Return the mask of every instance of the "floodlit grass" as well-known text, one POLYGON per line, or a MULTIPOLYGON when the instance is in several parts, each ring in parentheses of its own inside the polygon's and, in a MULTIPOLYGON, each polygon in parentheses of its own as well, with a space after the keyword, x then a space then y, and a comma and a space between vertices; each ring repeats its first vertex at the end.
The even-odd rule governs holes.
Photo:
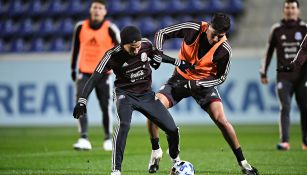
MULTIPOLYGON (((72 144, 77 140, 78 136, 76 127, 0 127, 1 136, 0 143, 0 174, 16 174, 20 175, 48 174, 53 175, 102 174, 100 175, 110 174, 111 166, 111 152, 105 152, 102 148, 102 140, 103 136, 100 126, 90 127, 90 140, 94 149, 90 151, 76 151, 72 149, 72 144)), ((262 175, 307 175, 307 151, 302 151, 301 146, 301 137, 300 128, 297 124, 291 127, 291 151, 276 151, 275 146, 278 141, 278 125, 234 125, 246 158, 253 166, 257 167, 262 175)), ((180 128, 181 138, 181 159, 190 161, 194 166, 196 170, 196 174, 209 175, 232 175, 241 174, 235 158, 232 152, 224 140, 218 129, 214 126, 209 125, 197 126, 183 126, 180 128)), ((148 174, 147 169, 151 148, 148 133, 145 127, 133 126, 130 131, 127 142, 122 169, 122 175, 141 175, 148 174)), ((171 164, 170 160, 165 152, 167 148, 167 143, 164 135, 161 131, 161 145, 164 151, 164 156, 161 162, 160 170, 156 175, 164 175, 168 174, 171 164)))

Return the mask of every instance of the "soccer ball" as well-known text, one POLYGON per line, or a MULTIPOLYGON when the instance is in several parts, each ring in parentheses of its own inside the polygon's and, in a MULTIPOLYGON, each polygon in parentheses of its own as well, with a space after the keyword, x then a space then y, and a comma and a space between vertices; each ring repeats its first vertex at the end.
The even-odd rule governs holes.
POLYGON ((171 171, 170 175, 195 175, 195 171, 193 166, 190 162, 186 161, 182 161, 184 160, 177 162, 173 165, 173 166, 171 170, 171 171))

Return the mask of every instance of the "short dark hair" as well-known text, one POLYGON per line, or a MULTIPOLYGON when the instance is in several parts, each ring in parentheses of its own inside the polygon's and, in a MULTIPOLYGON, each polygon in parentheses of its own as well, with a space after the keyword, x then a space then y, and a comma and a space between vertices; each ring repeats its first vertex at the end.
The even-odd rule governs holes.
POLYGON ((106 6, 107 4, 106 0, 92 0, 91 3, 91 4, 97 2, 95 3, 99 3, 102 4, 106 6))
POLYGON ((299 0, 285 0, 284 5, 287 3, 296 3, 298 8, 300 7, 300 5, 298 1, 299 0))
POLYGON ((222 13, 215 13, 212 18, 211 20, 211 24, 212 28, 218 32, 218 33, 222 33, 230 31, 229 30, 231 25, 230 23, 230 19, 226 14, 222 13))

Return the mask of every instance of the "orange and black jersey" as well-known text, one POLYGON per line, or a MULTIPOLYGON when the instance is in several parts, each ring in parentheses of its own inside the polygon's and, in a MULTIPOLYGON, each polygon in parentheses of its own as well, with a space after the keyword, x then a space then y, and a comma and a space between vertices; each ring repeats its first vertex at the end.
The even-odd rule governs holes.
MULTIPOLYGON (((277 64, 277 68, 288 65, 295 57, 298 51, 303 38, 307 31, 306 23, 298 19, 297 21, 291 20, 287 21, 282 19, 280 22, 273 25, 269 38, 269 41, 267 46, 266 53, 262 61, 261 66, 260 73, 262 77, 266 77, 267 71, 271 61, 273 54, 276 48, 277 64)), ((293 72, 277 72, 277 79, 285 79, 289 80, 294 81, 299 73, 295 71, 293 72)))
POLYGON ((167 40, 173 38, 183 38, 181 50, 179 54, 179 58, 189 62, 193 65, 206 59, 211 64, 200 64, 195 66, 199 68, 192 71, 190 71, 190 76, 184 76, 186 79, 197 80, 199 86, 209 87, 216 86, 224 82, 228 73, 230 65, 231 50, 232 50, 226 38, 224 41, 223 40, 213 52, 212 56, 206 56, 213 49, 214 45, 210 45, 205 31, 208 26, 208 23, 202 22, 191 22, 193 21, 176 24, 165 28, 158 31, 155 36, 155 46, 159 51, 163 52, 163 43, 167 40), (193 54, 185 55, 181 54, 185 46, 193 46, 194 51, 195 50, 193 54), (186 58, 192 56, 195 58, 186 58), (203 71, 203 69, 207 69, 207 71, 203 71))
POLYGON ((175 65, 176 59, 170 60, 170 58, 167 60, 160 56, 159 52, 153 48, 152 43, 148 39, 142 38, 141 47, 137 55, 135 56, 130 55, 124 50, 122 45, 118 45, 111 49, 107 51, 96 68, 95 71, 87 83, 82 93, 81 97, 86 99, 92 90, 98 80, 99 81, 105 72, 112 69, 116 77, 114 83, 116 88, 120 88, 122 90, 139 94, 145 93, 151 91, 152 77, 152 71, 150 67, 158 68, 161 62, 166 62, 175 65))
POLYGON ((77 63, 79 64, 78 67, 79 71, 86 73, 93 73, 97 64, 106 51, 110 49, 116 45, 120 42, 119 30, 116 25, 107 20, 101 21, 103 22, 95 23, 90 20, 85 20, 77 23, 74 30, 73 37, 72 55, 71 62, 71 69, 76 70, 77 63), (91 37, 88 35, 92 35, 91 38, 86 39, 86 37, 91 37), (91 45, 88 48, 87 45, 91 45))

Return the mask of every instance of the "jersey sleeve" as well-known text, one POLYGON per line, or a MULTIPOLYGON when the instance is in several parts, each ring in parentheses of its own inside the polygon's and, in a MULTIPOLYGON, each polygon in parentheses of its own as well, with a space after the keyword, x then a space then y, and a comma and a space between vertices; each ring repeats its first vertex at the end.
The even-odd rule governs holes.
POLYGON ((291 64, 295 64, 293 65, 300 67, 307 61, 307 34, 306 34, 302 43, 301 44, 300 49, 297 54, 293 61, 292 60, 291 64))
POLYGON ((260 73, 262 77, 266 77, 267 75, 267 71, 271 61, 274 51, 275 48, 277 43, 275 35, 276 28, 280 25, 278 24, 274 24, 271 30, 271 32, 269 38, 269 40, 267 44, 266 50, 266 54, 265 55, 262 59, 261 64, 260 73))
POLYGON ((109 30, 109 34, 111 37, 114 44, 115 45, 119 44, 121 42, 120 39, 120 31, 117 26, 113 23, 110 22, 109 30))
POLYGON ((163 45, 164 41, 173 38, 184 38, 184 41, 188 44, 192 43, 196 38, 200 30, 200 23, 194 22, 185 22, 183 23, 175 24, 165 28, 159 30, 155 35, 154 41, 155 41, 154 45, 157 49, 158 51, 163 52, 163 45))
POLYGON ((78 62, 78 58, 80 46, 80 41, 79 37, 82 26, 83 21, 81 21, 77 23, 74 29, 72 42, 71 57, 71 70, 74 71, 76 70, 77 62, 78 62))

